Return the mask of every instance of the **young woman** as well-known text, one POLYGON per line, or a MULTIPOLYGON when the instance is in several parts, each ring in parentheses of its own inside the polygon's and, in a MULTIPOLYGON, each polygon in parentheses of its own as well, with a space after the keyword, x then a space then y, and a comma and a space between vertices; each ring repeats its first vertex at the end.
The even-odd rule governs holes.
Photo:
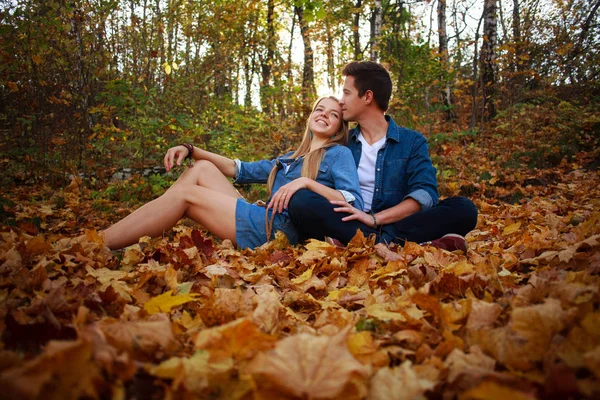
POLYGON ((351 153, 345 146, 348 136, 348 125, 342 118, 342 111, 337 99, 333 97, 323 97, 316 102, 309 118, 302 141, 298 149, 275 159, 255 162, 240 162, 188 145, 177 146, 168 150, 164 158, 164 166, 169 172, 176 162, 179 166, 184 158, 190 157, 195 160, 194 166, 184 171, 177 181, 160 197, 144 205, 122 220, 103 231, 105 245, 113 250, 136 243, 141 236, 158 236, 175 225, 184 216, 193 219, 221 239, 229 239, 240 248, 254 248, 267 242, 271 233, 281 230, 292 244, 299 243, 300 237, 286 210, 290 199, 297 190, 306 188, 330 200, 343 200, 353 203, 355 207, 362 209, 362 201, 356 167, 351 153), (272 194, 266 208, 246 202, 226 177, 235 178, 235 183, 267 183, 272 194))

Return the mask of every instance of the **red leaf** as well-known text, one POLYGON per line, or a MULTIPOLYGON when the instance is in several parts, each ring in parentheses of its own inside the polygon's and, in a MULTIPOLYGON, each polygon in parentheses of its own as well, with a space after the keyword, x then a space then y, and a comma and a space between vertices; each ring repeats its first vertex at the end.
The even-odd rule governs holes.
POLYGON ((193 230, 191 235, 194 242, 196 246, 201 252, 210 257, 214 251, 214 244, 212 239, 208 238, 204 238, 199 230, 193 230))

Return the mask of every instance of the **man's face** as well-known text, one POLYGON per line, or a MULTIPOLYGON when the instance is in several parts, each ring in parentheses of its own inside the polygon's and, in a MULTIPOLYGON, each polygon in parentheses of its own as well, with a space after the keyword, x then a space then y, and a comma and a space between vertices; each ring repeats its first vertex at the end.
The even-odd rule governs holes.
POLYGON ((343 92, 340 100, 340 104, 342 108, 343 119, 347 121, 357 121, 365 106, 364 98, 358 96, 358 91, 354 84, 355 78, 351 76, 346 76, 343 88, 343 92))

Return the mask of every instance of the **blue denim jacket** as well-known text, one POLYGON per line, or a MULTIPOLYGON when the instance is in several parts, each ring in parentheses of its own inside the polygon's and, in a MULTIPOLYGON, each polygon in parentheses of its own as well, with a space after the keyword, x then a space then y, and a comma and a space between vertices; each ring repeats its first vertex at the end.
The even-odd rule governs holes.
MULTIPOLYGON (((398 126, 390 116, 386 115, 385 117, 389 124, 388 126, 386 143, 378 153, 376 161, 375 182, 374 194, 372 204, 372 211, 377 212, 395 206, 407 198, 414 198, 421 206, 421 210, 426 210, 436 204, 438 199, 436 172, 428 153, 428 148, 425 137, 418 132, 398 126)), ((352 152, 357 168, 360 160, 362 143, 357 139, 360 131, 360 126, 351 130, 349 140, 348 147, 352 152)))
MULTIPOLYGON (((316 181, 326 186, 339 190, 348 202, 353 202, 353 206, 362 210, 363 206, 363 201, 361 196, 357 170, 351 153, 347 147, 336 145, 327 148, 317 176, 316 181)), ((236 159, 236 176, 235 183, 266 183, 269 175, 274 165, 278 165, 280 169, 276 176, 272 190, 273 194, 282 186, 300 177, 302 168, 303 158, 296 160, 288 158, 294 153, 291 152, 272 160, 264 160, 253 162, 240 162, 236 159), (287 172, 284 165, 289 165, 287 172)))

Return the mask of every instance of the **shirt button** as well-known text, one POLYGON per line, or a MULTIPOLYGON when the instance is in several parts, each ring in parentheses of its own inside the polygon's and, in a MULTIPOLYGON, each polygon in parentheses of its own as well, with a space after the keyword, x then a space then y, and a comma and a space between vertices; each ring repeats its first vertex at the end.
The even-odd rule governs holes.
POLYGON ((380 170, 380 168, 377 168, 378 173, 380 170))
POLYGON ((376 192, 380 191, 378 190, 380 189, 376 189, 376 192))

